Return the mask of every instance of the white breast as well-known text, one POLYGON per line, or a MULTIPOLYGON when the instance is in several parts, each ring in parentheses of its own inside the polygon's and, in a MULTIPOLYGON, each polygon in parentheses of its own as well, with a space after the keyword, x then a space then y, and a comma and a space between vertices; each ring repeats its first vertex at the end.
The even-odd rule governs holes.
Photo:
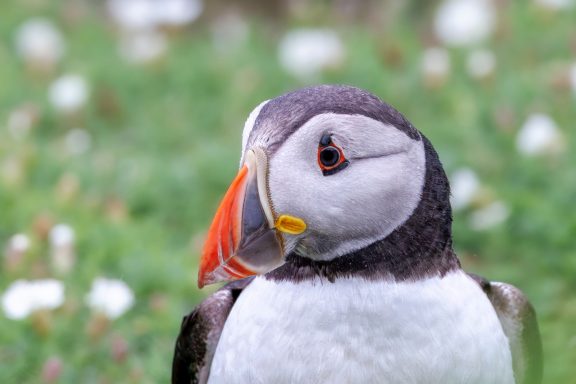
POLYGON ((510 350, 505 336, 492 306, 477 284, 459 270, 442 278, 438 277, 416 282, 371 282, 361 279, 338 279, 335 283, 312 281, 297 283, 269 281, 261 277, 255 279, 240 296, 233 308, 226 323, 212 364, 209 383, 427 383, 514 384, 510 350))

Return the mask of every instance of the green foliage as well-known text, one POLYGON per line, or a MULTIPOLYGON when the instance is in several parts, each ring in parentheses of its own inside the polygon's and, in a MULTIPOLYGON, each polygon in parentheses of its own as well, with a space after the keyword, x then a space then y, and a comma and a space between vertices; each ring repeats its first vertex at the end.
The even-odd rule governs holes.
MULTIPOLYGON (((47 358, 57 356, 63 363, 62 383, 167 382, 170 372, 171 356, 181 317, 208 293, 196 290, 195 279, 203 235, 221 196, 236 172, 243 122, 254 105, 304 84, 292 79, 278 64, 276 48, 281 28, 270 35, 270 24, 251 19, 249 38, 241 48, 223 53, 213 47, 208 26, 204 25, 172 33, 168 55, 152 65, 130 65, 117 54, 117 33, 106 23, 98 6, 87 6, 79 20, 70 21, 64 7, 29 5, 13 1, 2 4, 0 33, 0 244, 3 248, 14 233, 27 233, 33 244, 19 269, 0 269, 0 293, 15 279, 53 276, 48 263, 49 245, 41 229, 41 222, 66 223, 75 228, 77 262, 71 273, 60 277, 66 285, 66 303, 62 308, 18 322, 0 315, 0 383, 37 383, 47 358), (51 17, 64 31, 68 51, 56 73, 81 73, 91 84, 91 99, 83 112, 72 118, 61 117, 47 102, 47 88, 55 76, 37 76, 27 70, 16 54, 12 43, 17 26, 36 14, 51 17), (136 305, 119 319, 107 322, 90 313, 83 301, 93 278, 101 275, 124 280, 135 291, 136 305), (38 110, 38 119, 29 135, 22 140, 12 137, 4 125, 13 109, 32 102, 38 110), (87 153, 68 155, 64 143, 65 134, 78 126, 90 132, 93 144, 87 153), (113 341, 119 337, 128 343, 128 356, 115 359, 113 341), (16 165, 18 177, 7 176, 8 163, 16 165)), ((576 374, 576 243, 576 218, 572 206, 576 200, 575 141, 576 101, 570 90, 556 84, 556 68, 574 62, 575 12, 545 13, 532 7, 510 2, 500 13, 500 31, 486 44, 498 57, 496 74, 483 81, 473 80, 465 71, 466 50, 452 49, 452 72, 444 85, 427 88, 420 69, 423 47, 419 16, 403 15, 382 31, 360 25, 335 26, 348 52, 343 64, 326 72, 314 82, 345 83, 368 89, 401 110, 434 144, 449 173, 462 166, 474 168, 490 194, 506 202, 512 212, 507 222, 482 232, 469 229, 469 209, 456 214, 454 220, 455 245, 467 270, 516 285, 528 294, 538 313, 545 351, 545 383, 569 383, 576 374), (534 159, 520 155, 515 148, 515 135, 528 114, 537 111, 551 114, 567 140, 562 154, 534 159), (503 123, 498 118, 503 113, 510 118, 503 123)))

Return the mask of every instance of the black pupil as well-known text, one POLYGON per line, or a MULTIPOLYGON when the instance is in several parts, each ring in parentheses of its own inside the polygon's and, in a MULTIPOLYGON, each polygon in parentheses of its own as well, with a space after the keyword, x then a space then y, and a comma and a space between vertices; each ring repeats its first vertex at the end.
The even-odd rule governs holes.
POLYGON ((330 167, 335 165, 338 163, 340 156, 339 152, 336 148, 332 147, 327 147, 323 149, 322 149, 320 153, 320 160, 323 165, 327 167, 330 167))

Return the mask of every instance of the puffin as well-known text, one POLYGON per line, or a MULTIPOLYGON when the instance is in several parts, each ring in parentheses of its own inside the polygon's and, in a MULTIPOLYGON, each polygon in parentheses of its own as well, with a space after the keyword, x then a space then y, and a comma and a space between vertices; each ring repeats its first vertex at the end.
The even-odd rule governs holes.
POLYGON ((200 261, 198 286, 228 281, 184 317, 175 346, 172 368, 172 383, 269 383, 516 384, 540 384, 542 375, 542 347, 534 309, 521 290, 509 284, 491 281, 463 271, 453 248, 449 182, 432 143, 399 112, 366 90, 344 85, 320 85, 300 89, 261 103, 250 114, 244 126, 239 171, 223 198, 207 234, 200 261))

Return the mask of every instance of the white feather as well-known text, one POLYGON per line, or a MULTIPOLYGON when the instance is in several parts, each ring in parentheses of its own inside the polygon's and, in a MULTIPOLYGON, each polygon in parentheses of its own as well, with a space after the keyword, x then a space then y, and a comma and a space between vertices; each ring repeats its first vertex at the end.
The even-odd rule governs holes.
POLYGON ((250 114, 248 118, 245 123, 242 136, 242 149, 241 156, 240 165, 241 167, 244 161, 244 156, 246 152, 246 146, 251 132, 254 126, 256 120, 261 110, 270 100, 265 100, 256 107, 250 114))
POLYGON ((476 283, 461 270, 444 276, 417 281, 398 282, 386 281, 371 282, 361 279, 338 279, 335 283, 312 281, 298 283, 269 281, 259 276, 245 289, 232 309, 222 333, 211 368, 209 384, 228 383, 345 383, 510 384, 514 383, 509 345, 492 305, 476 283))

